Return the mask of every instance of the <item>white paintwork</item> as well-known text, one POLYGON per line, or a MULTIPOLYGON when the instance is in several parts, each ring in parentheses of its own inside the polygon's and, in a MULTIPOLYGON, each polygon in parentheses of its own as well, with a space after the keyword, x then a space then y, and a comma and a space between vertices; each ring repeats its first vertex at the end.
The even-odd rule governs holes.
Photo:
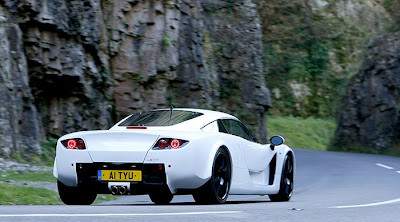
POLYGON ((160 163, 170 167, 165 167, 168 187, 173 194, 179 189, 194 189, 198 188, 208 181, 212 173, 212 167, 216 151, 221 147, 227 147, 232 161, 232 173, 230 194, 278 194, 284 157, 289 152, 293 152, 287 145, 276 146, 273 152, 268 144, 260 144, 246 140, 240 137, 216 131, 217 124, 211 123, 218 119, 237 119, 236 117, 220 112, 196 109, 173 109, 176 110, 185 110, 203 113, 201 116, 172 126, 164 127, 147 127, 147 129, 128 129, 118 126, 124 119, 108 130, 90 131, 71 133, 60 138, 57 143, 53 174, 59 180, 67 186, 77 186, 76 163, 110 162, 131 163, 160 163), (151 149, 159 138, 175 138, 190 141, 184 147, 176 150, 155 150, 151 149), (68 150, 59 142, 70 138, 82 138, 86 145, 87 150, 68 150), (274 183, 269 186, 269 163, 275 154, 277 157, 274 183))

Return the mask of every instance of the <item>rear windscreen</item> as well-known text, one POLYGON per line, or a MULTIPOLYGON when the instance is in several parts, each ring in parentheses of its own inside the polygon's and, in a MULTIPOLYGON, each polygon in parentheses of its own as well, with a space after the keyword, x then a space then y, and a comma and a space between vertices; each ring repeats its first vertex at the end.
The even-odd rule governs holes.
POLYGON ((202 113, 188 111, 176 110, 156 110, 154 111, 150 111, 138 113, 131 116, 120 124, 118 126, 169 126, 177 124, 197 117, 203 115, 202 113))

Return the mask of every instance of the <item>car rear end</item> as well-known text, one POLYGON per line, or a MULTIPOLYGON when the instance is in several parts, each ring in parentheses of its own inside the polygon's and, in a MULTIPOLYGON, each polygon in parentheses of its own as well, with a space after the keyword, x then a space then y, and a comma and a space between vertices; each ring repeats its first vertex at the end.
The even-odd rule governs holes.
MULTIPOLYGON (((153 134, 149 131, 142 133, 110 132, 104 133, 100 132, 87 132, 80 135, 70 135, 58 141, 54 171, 55 177, 66 186, 75 187, 87 187, 99 194, 147 194, 154 190, 169 190, 172 194, 180 190, 190 190, 198 188, 210 178, 207 159, 213 152, 204 152, 209 145, 209 141, 202 140, 201 144, 205 146, 198 149, 199 134, 194 132, 175 138, 166 134, 153 134), (85 142, 85 149, 72 149, 63 145, 63 143, 80 138, 85 142), (104 141, 112 140, 118 134, 119 140, 115 144, 104 141), (131 146, 124 146, 124 139, 131 140, 131 146), (144 138, 151 140, 151 142, 135 142, 144 138), (97 139, 94 134, 101 138, 101 142, 97 139)), ((172 132, 176 134, 180 132, 172 132)))
MULTIPOLYGON (((67 186, 77 187, 90 187, 96 190, 96 193, 131 194, 139 194, 148 193, 150 189, 167 187, 165 167, 165 163, 145 163, 145 158, 150 149, 167 149, 167 147, 159 148, 157 143, 159 139, 159 134, 149 131, 141 132, 89 131, 72 134, 63 137, 58 141, 55 161, 54 174, 60 182, 67 186)), ((180 140, 175 140, 172 144, 176 150, 180 145, 180 140)), ((170 147, 171 141, 167 141, 170 143, 165 145, 170 147)))
MULTIPOLYGON (((92 192, 98 194, 107 194, 111 193, 116 195, 131 194, 150 194, 155 191, 164 191, 171 194, 176 193, 179 189, 188 190, 197 188, 204 184, 209 178, 211 170, 202 166, 207 164, 208 152, 204 155, 198 155, 206 150, 198 150, 195 141, 202 137, 201 125, 209 121, 207 116, 202 113, 184 110, 156 110, 132 115, 124 119, 109 130, 77 132, 63 136, 58 140, 53 174, 58 180, 60 185, 66 190, 74 188, 92 192)), ((211 141, 203 140, 202 144, 209 148, 206 143, 211 141)))

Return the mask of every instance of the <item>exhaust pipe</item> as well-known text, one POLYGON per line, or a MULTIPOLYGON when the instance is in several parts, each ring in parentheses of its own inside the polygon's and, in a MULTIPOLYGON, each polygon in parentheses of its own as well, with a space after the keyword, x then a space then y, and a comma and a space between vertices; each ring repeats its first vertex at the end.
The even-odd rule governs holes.
POLYGON ((119 190, 117 186, 112 186, 111 189, 112 196, 113 195, 119 194, 118 193, 119 190))
POLYGON ((129 194, 130 190, 130 182, 109 182, 108 184, 108 188, 112 195, 125 195, 129 194))
POLYGON ((125 186, 121 186, 120 188, 119 186, 119 194, 123 195, 124 194, 125 194, 127 189, 126 188, 125 186))

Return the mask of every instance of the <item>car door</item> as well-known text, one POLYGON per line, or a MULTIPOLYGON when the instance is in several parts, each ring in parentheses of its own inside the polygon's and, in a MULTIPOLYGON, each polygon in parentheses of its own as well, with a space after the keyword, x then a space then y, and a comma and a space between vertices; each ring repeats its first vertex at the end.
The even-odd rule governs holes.
POLYGON ((242 138, 240 143, 240 147, 241 147, 245 155, 246 162, 249 172, 261 172, 266 170, 273 156, 275 152, 271 150, 268 146, 257 143, 255 139, 247 128, 240 121, 232 119, 222 119, 222 122, 227 131, 231 134, 242 138))

